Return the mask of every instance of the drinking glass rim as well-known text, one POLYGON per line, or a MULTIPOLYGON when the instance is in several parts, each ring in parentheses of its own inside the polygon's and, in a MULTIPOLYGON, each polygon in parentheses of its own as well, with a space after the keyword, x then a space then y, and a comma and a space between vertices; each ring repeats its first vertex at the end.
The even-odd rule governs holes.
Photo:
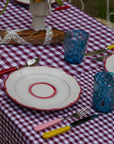
MULTIPOLYGON (((98 84, 100 83, 98 82, 100 81, 96 80, 96 77, 101 73, 109 74, 113 76, 114 78, 114 73, 105 71, 101 71, 101 72, 96 73, 94 77, 95 82, 98 84)), ((103 86, 104 86, 108 88, 114 88, 114 86, 111 86, 105 85, 102 83, 99 84, 103 86)))
POLYGON ((79 31, 83 32, 89 36, 89 32, 88 34, 86 31, 79 29, 70 29, 65 32, 66 34, 67 32, 70 33, 74 31, 79 31))

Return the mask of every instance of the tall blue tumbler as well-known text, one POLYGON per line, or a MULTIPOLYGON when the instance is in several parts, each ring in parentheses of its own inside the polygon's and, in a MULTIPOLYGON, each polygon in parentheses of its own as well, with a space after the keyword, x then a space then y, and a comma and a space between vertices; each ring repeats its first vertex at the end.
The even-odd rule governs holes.
POLYGON ((86 47, 88 38, 89 37, 88 33, 85 32, 85 31, 77 29, 72 29, 74 30, 69 30, 65 32, 65 38, 64 53, 64 57, 65 61, 66 61, 71 64, 80 64, 82 61, 84 57, 86 47))
POLYGON ((93 97, 92 106, 95 111, 102 113, 108 113, 113 111, 114 109, 114 73, 104 71, 102 72, 96 73, 95 77, 94 78, 94 84, 93 97))

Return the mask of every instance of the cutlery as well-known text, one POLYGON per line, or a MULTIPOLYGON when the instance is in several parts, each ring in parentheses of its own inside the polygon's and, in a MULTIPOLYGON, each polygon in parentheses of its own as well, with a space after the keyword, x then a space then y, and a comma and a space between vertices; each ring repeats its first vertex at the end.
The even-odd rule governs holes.
POLYGON ((92 58, 92 59, 96 61, 103 61, 106 57, 110 55, 111 53, 108 54, 100 57, 92 58))
POLYGON ((72 117, 74 117, 78 118, 83 116, 88 113, 89 109, 86 107, 82 109, 78 112, 71 115, 67 117, 55 119, 56 120, 49 121, 45 123, 38 125, 35 127, 34 128, 35 131, 39 131, 51 126, 56 124, 62 122, 62 121, 72 117))
POLYGON ((13 67, 6 69, 0 71, 0 76, 7 73, 14 71, 20 68, 30 66, 34 66, 38 64, 39 60, 39 58, 33 58, 35 59, 28 60, 26 64, 26 65, 23 66, 13 67))
POLYGON ((98 54, 100 54, 107 51, 107 50, 111 50, 114 49, 114 44, 111 45, 106 47, 106 48, 98 50, 91 52, 85 53, 85 56, 90 56, 98 54))
POLYGON ((56 11, 67 9, 71 7, 69 6, 62 6, 58 7, 51 10, 56 11))
POLYGON ((100 115, 96 114, 94 115, 92 115, 79 120, 74 122, 70 123, 70 125, 57 129, 50 131, 47 132, 42 135, 43 138, 45 139, 50 138, 54 136, 58 135, 65 132, 69 131, 71 128, 86 122, 93 119, 98 117, 100 115))

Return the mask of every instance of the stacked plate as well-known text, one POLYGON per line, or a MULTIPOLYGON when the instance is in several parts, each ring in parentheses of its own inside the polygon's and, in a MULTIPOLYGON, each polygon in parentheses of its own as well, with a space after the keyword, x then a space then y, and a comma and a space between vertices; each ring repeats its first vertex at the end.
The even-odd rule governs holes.
POLYGON ((112 53, 112 54, 108 56, 105 60, 104 65, 106 71, 113 72, 114 74, 114 53, 112 53))

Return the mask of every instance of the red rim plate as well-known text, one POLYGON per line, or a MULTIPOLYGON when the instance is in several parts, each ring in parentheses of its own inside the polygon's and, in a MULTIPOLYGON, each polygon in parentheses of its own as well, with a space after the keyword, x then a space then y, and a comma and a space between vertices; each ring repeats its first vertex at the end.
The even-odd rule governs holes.
MULTIPOLYGON (((72 102, 68 104, 63 107, 55 108, 45 108, 47 109, 43 108, 40 108, 34 107, 24 104, 23 104, 13 97, 12 97, 8 91, 7 86, 7 82, 10 76, 15 73, 15 71, 11 73, 10 73, 4 83, 5 90, 7 95, 15 102, 18 104, 31 109, 41 110, 50 111, 64 109, 74 104, 79 100, 81 93, 81 87, 77 80, 75 78, 75 80, 78 85, 80 90, 79 91, 77 98, 72 102)), ((52 95, 49 97, 51 97, 55 96, 57 92, 56 93, 56 88, 49 84, 53 89, 54 91, 52 95)), ((16 70, 17 72, 26 68, 20 68, 22 69, 16 70)), ((74 79, 74 78, 65 72, 63 71, 66 75, 68 75, 74 79)), ((29 91, 33 86, 32 84, 31 87, 30 86, 29 91)), ((36 67, 38 66, 32 66, 34 67, 32 67, 30 68, 36 67)), ((59 69, 53 68, 51 68, 57 70, 59 69)), ((45 67, 43 66, 39 66, 40 67, 45 67)), ((60 71, 62 71, 61 69, 60 71)))
MULTIPOLYGON (((113 54, 114 56, 114 53, 113 53, 107 57, 105 59, 104 63, 104 67, 106 71, 110 71, 107 67, 107 61, 108 61, 110 57, 112 57, 113 54)), ((114 62, 111 63, 114 64, 114 62)))
MULTIPOLYGON (((30 4, 30 0, 14 0, 17 2, 23 4, 29 5, 30 4)), ((55 3, 57 2, 52 2, 52 4, 55 3)))

